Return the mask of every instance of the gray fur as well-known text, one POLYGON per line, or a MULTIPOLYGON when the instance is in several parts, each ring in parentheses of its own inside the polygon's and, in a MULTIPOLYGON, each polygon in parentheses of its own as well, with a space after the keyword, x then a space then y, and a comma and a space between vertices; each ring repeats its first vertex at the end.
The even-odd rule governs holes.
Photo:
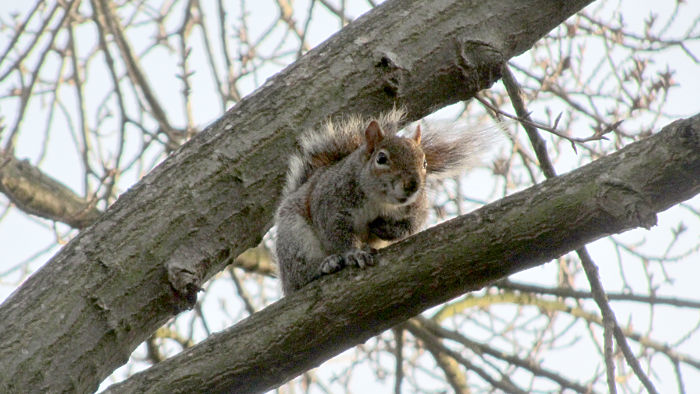
POLYGON ((300 138, 301 152, 290 158, 290 166, 282 201, 276 213, 277 234, 276 251, 284 294, 290 294, 322 275, 337 271, 348 265, 363 267, 373 264, 372 250, 400 240, 418 231, 426 219, 428 207, 425 186, 426 175, 445 176, 469 165, 479 138, 472 136, 442 134, 431 128, 423 132, 420 146, 413 138, 396 136, 404 113, 400 110, 393 110, 379 117, 377 121, 383 133, 379 133, 378 143, 374 146, 364 137, 370 121, 355 116, 339 123, 328 122, 320 131, 308 131, 300 138), (429 158, 428 152, 446 156, 433 166, 428 161, 428 174, 424 167, 424 158, 429 158), (378 160, 380 154, 387 160, 378 160))

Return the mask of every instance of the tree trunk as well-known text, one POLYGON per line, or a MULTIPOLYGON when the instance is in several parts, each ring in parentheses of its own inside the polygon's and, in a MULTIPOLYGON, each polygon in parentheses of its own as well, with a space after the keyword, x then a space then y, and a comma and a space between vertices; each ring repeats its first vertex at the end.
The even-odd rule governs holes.
POLYGON ((700 113, 692 118, 674 122, 659 133, 561 177, 557 177, 420 233, 378 252, 378 266, 364 270, 346 269, 312 283, 298 292, 286 297, 221 333, 110 388, 109 393, 212 392, 248 393, 269 390, 334 356, 431 307, 516 272, 544 263, 602 237, 637 227, 649 228, 656 223, 656 213, 700 193, 700 118, 700 113))
MULTIPOLYGON (((169 318, 194 304, 200 284, 222 269, 226 260, 257 244, 270 223, 286 166, 286 158, 300 132, 328 117, 351 113, 375 114, 397 105, 407 107, 411 119, 417 119, 443 106, 467 98, 496 81, 502 62, 527 50, 534 42, 592 0, 575 0, 563 2, 502 0, 485 2, 404 0, 385 2, 283 71, 172 155, 116 201, 101 218, 77 236, 7 299, 0 308, 0 390, 5 391, 94 391, 104 378, 126 361, 133 350, 169 318)), ((348 344, 370 336, 370 327, 386 327, 380 313, 377 320, 355 327, 348 344)), ((402 305, 399 309, 415 314, 424 304, 402 305)), ((423 283, 411 282, 415 287, 436 285, 435 278, 423 278, 423 283)), ((322 348, 313 360, 320 360, 332 351, 322 348)), ((494 271, 504 275, 507 271, 499 268, 494 271)), ((287 377, 298 372, 284 372, 287 377)))

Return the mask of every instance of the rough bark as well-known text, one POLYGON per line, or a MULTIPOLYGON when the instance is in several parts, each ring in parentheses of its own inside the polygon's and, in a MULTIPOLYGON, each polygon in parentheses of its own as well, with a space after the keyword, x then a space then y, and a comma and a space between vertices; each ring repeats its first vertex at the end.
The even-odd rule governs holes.
MULTIPOLYGON (((298 133, 330 116, 351 113, 375 114, 397 105, 406 106, 413 120, 442 106, 467 98, 496 81, 501 63, 522 51, 592 0, 553 2, 542 0, 481 2, 404 0, 385 2, 283 71, 178 150, 116 201, 98 221, 83 231, 8 298, 0 308, 0 391, 92 391, 116 368, 126 362, 134 348, 176 313, 193 305, 200 284, 222 269, 227 258, 257 244, 270 223, 288 157, 298 133)), ((354 328, 358 333, 364 328, 386 325, 382 320, 354 328)), ((319 358, 329 354, 328 349, 319 349, 319 358)), ((416 311, 415 305, 403 305, 402 309, 416 311)), ((427 278, 424 287, 435 283, 427 278)))
POLYGON ((381 251, 378 256, 379 265, 365 270, 348 269, 313 282, 299 292, 284 298, 223 332, 110 388, 109 393, 261 392, 273 388, 335 355, 431 307, 516 272, 544 263, 602 237, 637 227, 649 228, 656 223, 656 213, 700 193, 700 118, 699 114, 692 118, 674 122, 659 133, 561 177, 554 178, 465 215, 434 227, 381 251))

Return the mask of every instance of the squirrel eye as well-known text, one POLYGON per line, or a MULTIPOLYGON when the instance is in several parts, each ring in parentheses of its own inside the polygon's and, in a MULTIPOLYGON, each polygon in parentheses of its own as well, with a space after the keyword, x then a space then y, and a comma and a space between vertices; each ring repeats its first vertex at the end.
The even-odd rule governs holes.
POLYGON ((377 155, 376 159, 376 163, 380 165, 386 165, 388 162, 388 158, 385 152, 380 151, 377 155))
POLYGON ((427 169, 428 164, 426 159, 424 159, 423 164, 423 169, 427 169))

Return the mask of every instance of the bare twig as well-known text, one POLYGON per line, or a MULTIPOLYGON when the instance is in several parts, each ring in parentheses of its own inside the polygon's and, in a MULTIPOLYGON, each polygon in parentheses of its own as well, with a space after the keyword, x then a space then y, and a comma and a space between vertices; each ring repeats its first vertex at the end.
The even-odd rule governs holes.
MULTIPOLYGON (((641 368, 639 362, 630 349, 626 336, 617 323, 615 316, 608 302, 598 274, 597 268, 588 254, 586 250, 578 250, 577 252, 582 261, 583 266, 589 281, 594 298, 600 309, 603 315, 603 323, 606 331, 612 331, 619 347, 622 351, 628 363, 649 393, 657 393, 653 384, 641 368)), ((606 349, 606 362, 608 357, 606 349)), ((606 341, 606 348, 608 344, 606 341)))

